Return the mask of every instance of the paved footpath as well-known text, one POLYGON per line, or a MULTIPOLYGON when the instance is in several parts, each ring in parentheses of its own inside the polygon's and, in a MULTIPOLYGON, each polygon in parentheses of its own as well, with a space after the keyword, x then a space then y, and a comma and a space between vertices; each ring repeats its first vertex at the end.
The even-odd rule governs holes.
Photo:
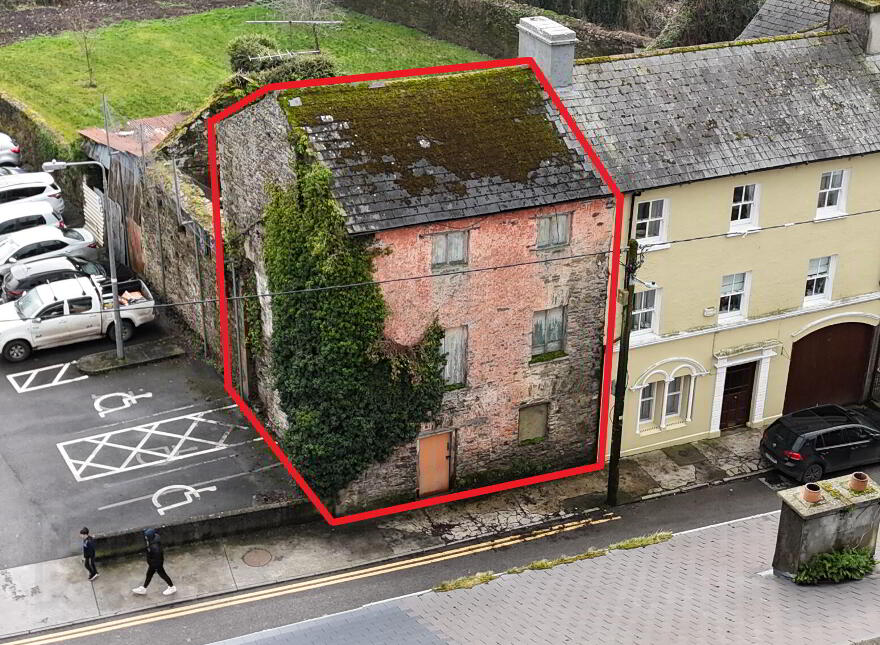
MULTIPOLYGON (((157 591, 144 598, 129 593, 142 579, 144 565, 141 555, 98 563, 102 576, 94 587, 84 579, 81 557, 75 556, 0 569, 0 638, 126 614, 165 605, 378 563, 456 544, 576 518, 599 505, 605 497, 606 472, 599 472, 383 518, 376 521, 333 529, 319 522, 287 530, 265 531, 190 545, 167 545, 180 592, 174 597, 164 597, 157 591), (269 564, 249 565, 249 557, 269 559, 269 564)), ((681 491, 759 472, 758 430, 727 431, 722 437, 626 458, 621 463, 621 496, 626 502, 681 491)), ((78 537, 71 532, 71 544, 78 546, 78 537)))
POLYGON ((669 542, 630 551, 612 551, 606 556, 541 570, 508 575, 471 589, 443 593, 425 592, 370 605, 355 610, 226 641, 221 645, 334 645, 357 645, 361 643, 440 644, 569 643, 693 645, 697 643, 785 643, 832 645, 862 641, 880 636, 880 572, 861 581, 835 585, 803 587, 775 577, 768 572, 774 551, 779 512, 772 513, 676 534, 669 542))

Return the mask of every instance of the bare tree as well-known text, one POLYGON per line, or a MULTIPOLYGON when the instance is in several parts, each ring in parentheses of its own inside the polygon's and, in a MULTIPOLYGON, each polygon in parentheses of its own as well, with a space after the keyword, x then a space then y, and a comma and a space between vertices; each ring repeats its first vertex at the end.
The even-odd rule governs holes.
POLYGON ((89 74, 88 87, 96 87, 95 73, 93 60, 94 56, 94 34, 89 28, 88 21, 84 12, 83 4, 79 4, 71 10, 71 23, 76 33, 76 38, 85 59, 87 69, 89 74))

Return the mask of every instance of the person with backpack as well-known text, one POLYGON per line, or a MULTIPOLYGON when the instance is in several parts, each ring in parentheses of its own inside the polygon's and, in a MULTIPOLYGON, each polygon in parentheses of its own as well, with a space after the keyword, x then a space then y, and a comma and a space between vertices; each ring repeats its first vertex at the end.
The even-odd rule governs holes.
POLYGON ((146 551, 146 558, 148 567, 144 583, 142 586, 132 589, 132 593, 139 595, 145 595, 154 574, 158 574, 161 579, 168 585, 167 589, 163 591, 163 595, 172 595, 177 591, 171 579, 164 569, 164 556, 162 547, 158 532, 154 529, 149 529, 144 532, 145 539, 147 543, 146 551))
POLYGON ((96 568, 95 559, 96 555, 95 548, 95 541, 87 527, 84 527, 79 531, 82 542, 84 565, 89 574, 88 580, 93 581, 100 575, 96 568))

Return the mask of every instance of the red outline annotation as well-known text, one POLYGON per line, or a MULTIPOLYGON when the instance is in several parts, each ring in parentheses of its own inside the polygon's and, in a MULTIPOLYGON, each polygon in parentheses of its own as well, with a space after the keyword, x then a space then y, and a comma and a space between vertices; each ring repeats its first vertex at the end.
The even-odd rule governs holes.
POLYGON ((550 83, 532 58, 512 58, 500 60, 449 65, 270 84, 243 98, 207 120, 213 215, 216 251, 216 274, 221 336, 223 348, 224 385, 226 391, 329 525, 336 526, 403 512, 601 470, 604 466, 607 435, 614 334, 617 309, 617 290, 624 197, 550 83), (232 383, 221 215, 215 127, 217 123, 232 115, 269 92, 293 88, 355 83, 407 77, 493 69, 512 66, 527 66, 532 70, 582 147, 605 184, 611 191, 615 200, 615 222, 611 255, 606 324, 606 339, 602 377, 598 455, 595 463, 463 491, 439 495, 377 509, 336 517, 329 511, 236 390, 232 383))

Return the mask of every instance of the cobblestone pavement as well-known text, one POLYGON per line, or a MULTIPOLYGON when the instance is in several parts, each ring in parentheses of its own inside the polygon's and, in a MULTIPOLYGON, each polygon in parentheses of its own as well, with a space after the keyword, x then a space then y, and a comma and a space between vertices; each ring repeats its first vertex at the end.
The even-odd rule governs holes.
POLYGON ((357 610, 222 642, 226 645, 245 645, 391 643, 497 644, 526 642, 539 644, 576 643, 693 645, 699 643, 796 643, 806 645, 832 645, 864 641, 880 635, 880 573, 858 582, 802 588, 768 573, 775 545, 778 516, 777 512, 677 534, 671 541, 642 549, 613 551, 606 556, 544 570, 508 575, 471 589, 443 593, 427 592, 366 606, 357 610))

